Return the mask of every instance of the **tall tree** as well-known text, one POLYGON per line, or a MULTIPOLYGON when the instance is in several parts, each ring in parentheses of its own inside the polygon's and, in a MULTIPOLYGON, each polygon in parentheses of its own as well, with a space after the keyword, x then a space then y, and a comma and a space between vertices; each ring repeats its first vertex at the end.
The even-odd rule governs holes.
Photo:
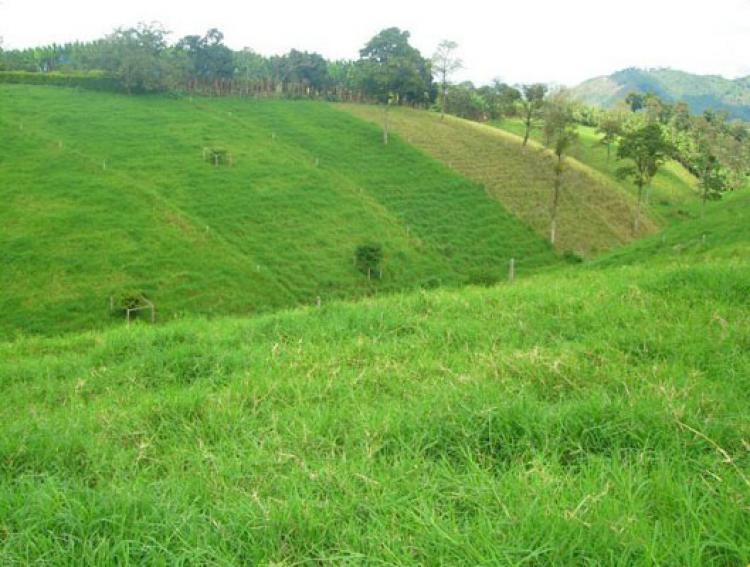
POLYGON ((557 235, 557 223, 559 206, 563 184, 563 176, 566 165, 565 158, 571 146, 576 142, 578 137, 576 125, 574 119, 573 106, 568 95, 565 91, 560 91, 549 98, 544 107, 544 134, 548 144, 555 156, 553 193, 550 210, 550 243, 555 246, 557 235))
POLYGON ((521 104, 523 111, 523 119, 525 130, 523 145, 526 146, 535 122, 543 108, 548 89, 544 84, 537 83, 535 84, 523 85, 521 90, 522 94, 521 104))
POLYGON ((263 56, 257 53, 249 47, 245 47, 240 51, 234 53, 234 69, 236 77, 247 82, 255 80, 260 80, 268 77, 270 71, 269 70, 268 60, 263 56))
POLYGON ((234 54, 223 42, 224 36, 218 29, 212 28, 203 36, 191 35, 185 36, 178 41, 175 48, 185 53, 190 61, 190 74, 191 78, 205 84, 210 84, 222 79, 230 79, 234 73, 234 54))
POLYGON ((622 131, 623 125, 623 118, 621 114, 615 110, 608 110, 603 113, 599 121, 597 132, 602 135, 600 142, 607 147, 607 163, 609 163, 611 155, 611 146, 616 143, 622 131))
POLYGON ((726 169, 723 165, 720 158, 731 139, 727 134, 724 120, 711 113, 710 117, 704 116, 695 119, 693 127, 694 153, 692 161, 693 169, 698 178, 702 204, 702 214, 704 214, 707 201, 720 199, 723 192, 727 191, 729 187, 729 182, 726 169))
POLYGON ((649 123, 626 132, 623 136, 618 148, 618 158, 632 160, 632 165, 621 167, 618 171, 619 177, 632 179, 638 190, 636 214, 633 223, 633 234, 638 235, 640 228, 641 209, 644 191, 650 184, 653 178, 672 152, 672 147, 666 139, 661 126, 655 123, 649 123))
POLYGON ((280 60, 280 68, 282 79, 285 83, 295 83, 304 87, 313 89, 319 91, 326 87, 329 81, 328 65, 324 58, 320 55, 316 53, 303 52, 293 49, 280 60))
POLYGON ((643 94, 636 92, 630 92, 625 99, 625 101, 630 107, 632 112, 637 112, 644 108, 645 102, 643 94))
POLYGON ((135 28, 118 29, 107 38, 107 55, 104 62, 105 70, 109 71, 118 78, 128 93, 157 91, 165 88, 164 78, 165 70, 162 57, 167 48, 166 40, 168 33, 162 26, 156 23, 150 24, 140 23, 135 28))
POLYGON ((438 46, 432 58, 432 70, 440 82, 441 92, 441 120, 444 119, 447 101, 449 79, 451 75, 462 68, 463 64, 461 60, 455 56, 458 45, 455 41, 443 40, 438 46))
POLYGON ((389 108, 391 104, 405 102, 426 102, 431 97, 432 77, 430 62, 423 58, 418 50, 409 44, 410 33, 394 27, 383 30, 370 40, 360 52, 359 66, 361 73, 362 87, 366 94, 384 105, 383 139, 386 145, 389 139, 389 108))

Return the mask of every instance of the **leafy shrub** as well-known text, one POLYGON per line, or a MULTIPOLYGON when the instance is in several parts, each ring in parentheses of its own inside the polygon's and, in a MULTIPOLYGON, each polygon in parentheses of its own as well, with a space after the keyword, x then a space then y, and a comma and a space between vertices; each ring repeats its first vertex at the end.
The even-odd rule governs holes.
POLYGON ((563 258, 567 263, 574 264, 578 264, 583 263, 584 259, 583 257, 574 251, 568 250, 563 252, 563 258))
POLYGON ((383 250, 381 244, 370 244, 359 245, 355 251, 355 263, 358 270, 369 277, 374 278, 379 278, 381 274, 380 264, 383 258, 383 250))
MULTIPOLYGON (((113 316, 127 318, 129 309, 130 310, 146 307, 150 304, 144 293, 133 291, 127 291, 113 297, 110 305, 113 316)), ((131 311, 130 315, 130 319, 134 319, 147 312, 145 310, 131 311)))
POLYGON ((214 148, 204 148, 204 159, 212 165, 230 165, 230 159, 229 154, 227 150, 214 148))

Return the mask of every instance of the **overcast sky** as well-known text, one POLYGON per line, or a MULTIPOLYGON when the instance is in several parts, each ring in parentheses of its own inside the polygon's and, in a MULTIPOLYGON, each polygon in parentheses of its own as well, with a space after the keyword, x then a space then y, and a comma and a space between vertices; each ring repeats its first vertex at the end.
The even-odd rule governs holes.
POLYGON ((465 67, 460 78, 482 83, 498 77, 510 83, 541 81, 572 85, 591 77, 607 74, 625 67, 670 67, 703 74, 719 74, 731 78, 750 75, 750 0, 630 0, 624 3, 601 0, 472 1, 456 2, 393 0, 360 1, 352 0, 203 0, 196 2, 185 0, 0 0, 0 32, 6 48, 98 38, 119 26, 129 26, 141 21, 159 21, 173 33, 172 40, 216 26, 225 33, 225 42, 236 50, 247 46, 266 55, 283 53, 293 48, 319 52, 328 58, 356 58, 360 47, 381 28, 395 26, 411 31, 413 44, 427 56, 444 37, 458 42, 465 67))

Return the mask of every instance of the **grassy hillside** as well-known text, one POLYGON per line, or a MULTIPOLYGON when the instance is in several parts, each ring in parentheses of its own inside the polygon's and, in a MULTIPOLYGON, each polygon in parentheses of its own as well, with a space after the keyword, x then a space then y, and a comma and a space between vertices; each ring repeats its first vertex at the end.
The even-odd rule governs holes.
POLYGON ((183 321, 160 327, 141 326, 51 339, 25 339, 0 345, 0 530, 0 561, 5 564, 88 563, 300 564, 304 563, 556 565, 745 565, 750 557, 750 311, 747 200, 741 196, 711 208, 704 219, 669 229, 697 235, 713 225, 714 232, 700 250, 674 258, 669 250, 630 249, 644 264, 623 257, 607 266, 564 269, 493 289, 442 290, 312 308, 245 320, 183 321))
MULTIPOLYGON (((493 128, 453 117, 441 121, 438 114, 398 107, 391 112, 391 127, 404 139, 469 178, 486 187, 488 193, 536 230, 540 236, 547 237, 554 174, 551 156, 536 143, 523 148, 519 139, 493 128)), ((634 200, 628 192, 587 165, 573 161, 565 176, 565 188, 561 201, 558 226, 558 249, 572 251, 584 256, 592 256, 632 240, 632 223, 634 200)), ((359 105, 341 105, 350 112, 378 124, 382 122, 382 108, 359 105)), ((643 227, 644 234, 655 231, 658 224, 647 218, 643 227)))
POLYGON ((116 324, 108 313, 109 297, 126 292, 144 293, 155 302, 161 320, 184 314, 247 314, 334 298, 363 296, 379 291, 493 281, 505 277, 509 258, 518 258, 521 273, 559 261, 544 241, 484 193, 484 189, 398 140, 384 148, 375 127, 323 103, 133 97, 56 88, 0 85, 0 225, 0 250, 4 268, 0 275, 0 333, 51 333, 116 324), (382 282, 370 282, 352 265, 356 246, 371 242, 381 243, 385 253, 382 282), (206 147, 230 153, 234 164, 215 167, 202 157, 206 147))
POLYGON ((631 92, 653 93, 669 102, 686 102, 694 114, 701 114, 705 109, 724 110, 733 118, 750 121, 750 78, 743 78, 732 80, 717 76, 696 75, 672 69, 664 68, 647 70, 641 69, 626 69, 605 77, 600 77, 589 80, 576 87, 573 92, 578 99, 591 105, 609 107, 624 99, 631 92))
MULTIPOLYGON (((647 207, 654 220, 662 225, 696 217, 699 213, 700 200, 697 193, 695 178, 681 165, 673 161, 665 164, 657 174, 647 195, 647 207)), ((612 145, 608 159, 606 146, 601 143, 601 136, 594 127, 578 126, 579 139, 571 149, 571 156, 608 177, 611 183, 616 184, 629 193, 637 196, 637 190, 632 182, 624 181, 617 178, 617 169, 625 164, 616 159, 616 146, 612 145)), ((521 137, 525 130, 523 123, 517 119, 507 119, 492 123, 492 125, 521 137)), ((532 131, 532 139, 542 142, 542 132, 537 128, 532 131)))
MULTIPOLYGON (((658 235, 643 239, 626 248, 615 251, 594 261, 592 265, 596 267, 642 263, 686 262, 709 254, 713 257, 730 260, 746 256, 750 245, 750 194, 745 190, 734 194, 729 194, 720 202, 706 204, 705 214, 690 222, 679 223, 669 227, 658 235)), ((744 287, 750 295, 750 281, 744 287)))

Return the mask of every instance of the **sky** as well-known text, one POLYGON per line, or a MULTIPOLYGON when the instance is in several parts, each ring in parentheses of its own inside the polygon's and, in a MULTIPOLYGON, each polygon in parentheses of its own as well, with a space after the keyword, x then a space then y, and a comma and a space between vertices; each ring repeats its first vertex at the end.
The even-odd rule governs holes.
POLYGON ((701 74, 716 74, 731 78, 750 75, 750 0, 631 0, 617 3, 604 0, 467 1, 463 2, 384 0, 365 2, 358 0, 198 0, 0 0, 0 32, 6 49, 102 37, 116 27, 157 20, 173 33, 171 40, 217 27, 225 34, 225 43, 235 49, 249 47, 264 55, 281 54, 293 48, 318 52, 330 59, 357 58, 359 49, 380 29, 395 26, 411 31, 413 44, 428 57, 443 38, 457 41, 464 68, 455 78, 482 84, 497 78, 512 84, 537 81, 572 86, 589 78, 608 74, 626 67, 669 67, 701 74))

